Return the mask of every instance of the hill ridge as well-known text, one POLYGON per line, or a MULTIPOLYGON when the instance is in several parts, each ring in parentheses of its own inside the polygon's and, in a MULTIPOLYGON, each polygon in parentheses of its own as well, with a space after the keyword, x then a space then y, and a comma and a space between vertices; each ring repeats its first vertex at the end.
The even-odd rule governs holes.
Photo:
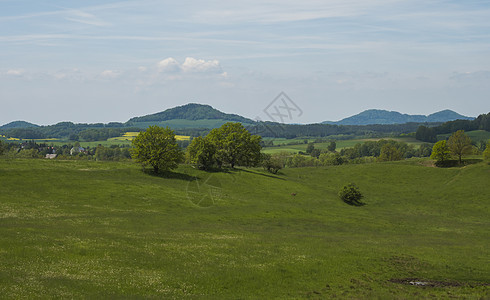
POLYGON ((130 119, 126 124, 132 124, 142 122, 159 122, 179 119, 184 120, 189 120, 193 121, 197 120, 216 119, 246 123, 254 123, 254 121, 237 114, 228 114, 214 108, 211 105, 195 103, 189 103, 187 104, 167 109, 164 111, 139 117, 135 117, 130 119))
POLYGON ((446 122, 459 119, 468 120, 472 120, 475 118, 465 116, 451 110, 447 109, 427 115, 415 115, 405 114, 395 111, 391 111, 379 109, 369 109, 360 113, 343 119, 339 121, 326 121, 321 124, 349 125, 362 125, 385 124, 422 123, 427 123, 446 122))
POLYGON ((5 129, 22 128, 34 128, 39 127, 41 126, 28 122, 18 120, 20 121, 14 121, 0 126, 0 129, 5 129))

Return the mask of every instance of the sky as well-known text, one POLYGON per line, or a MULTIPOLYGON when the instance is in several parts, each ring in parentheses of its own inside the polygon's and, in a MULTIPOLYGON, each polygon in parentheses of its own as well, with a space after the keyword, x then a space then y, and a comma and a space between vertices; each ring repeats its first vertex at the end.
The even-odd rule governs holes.
POLYGON ((42 126, 69 120, 76 123, 124 122, 133 117, 156 113, 172 107, 192 103, 208 104, 224 112, 239 114, 255 120, 269 120, 273 114, 269 110, 282 101, 296 110, 282 121, 289 123, 310 123, 339 120, 367 109, 385 109, 411 114, 429 114, 445 109, 451 109, 469 117, 490 112, 490 1, 402 0, 281 0, 213 1, 199 0, 166 1, 140 0, 136 1, 0 0, 0 125, 22 119, 42 126))

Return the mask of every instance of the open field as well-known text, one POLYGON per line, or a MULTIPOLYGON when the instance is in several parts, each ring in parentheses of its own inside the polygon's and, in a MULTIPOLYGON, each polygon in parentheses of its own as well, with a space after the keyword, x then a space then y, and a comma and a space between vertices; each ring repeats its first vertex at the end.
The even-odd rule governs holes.
MULTIPOLYGON (((307 144, 289 145, 287 143, 296 142, 301 142, 306 139, 272 139, 275 145, 280 145, 273 147, 265 147, 262 152, 270 154, 284 152, 296 153, 300 151, 305 152, 306 150, 307 144)), ((362 139, 336 140, 336 149, 340 150, 344 148, 350 148, 354 146, 359 143, 363 143, 367 141, 377 141, 382 139, 380 138, 366 138, 362 139)), ((390 139, 402 142, 413 145, 418 148, 423 142, 419 141, 412 137, 395 137, 393 138, 383 138, 386 139, 390 139)), ((324 142, 320 143, 315 143, 315 148, 320 150, 327 149, 329 142, 324 142)), ((308 142, 314 142, 315 139, 308 139, 308 142)))
POLYGON ((0 160, 0 287, 0 298, 136 298, 328 298, 414 298, 449 297, 489 298, 490 268, 489 212, 490 166, 485 162, 461 168, 442 169, 425 166, 427 161, 417 159, 398 162, 316 168, 285 169, 275 177, 256 168, 217 173, 206 173, 184 165, 167 177, 148 175, 132 163, 42 160, 0 160), (367 205, 360 207, 347 206, 336 197, 340 186, 354 181, 364 194, 367 205), (428 286, 411 286, 408 281, 428 282, 428 286))

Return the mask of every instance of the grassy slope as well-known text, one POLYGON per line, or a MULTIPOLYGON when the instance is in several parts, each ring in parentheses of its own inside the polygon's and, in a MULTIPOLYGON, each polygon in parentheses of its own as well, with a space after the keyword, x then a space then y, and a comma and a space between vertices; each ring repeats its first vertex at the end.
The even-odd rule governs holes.
POLYGON ((476 297, 490 296, 487 287, 468 287, 425 288, 391 283, 388 279, 413 277, 423 279, 458 281, 475 284, 490 281, 490 244, 488 236, 489 223, 490 166, 483 163, 462 168, 439 169, 421 166, 415 161, 317 168, 286 169, 279 176, 271 176, 259 170, 245 170, 226 173, 205 173, 183 165, 171 179, 142 174, 140 167, 127 163, 110 163, 32 160, 0 160, 0 284, 0 295, 6 298, 29 297, 131 297, 180 298, 184 296, 237 298, 334 297, 364 297, 403 298, 461 295, 476 297), (366 207, 351 207, 338 200, 336 193, 342 185, 351 181, 356 182, 365 195, 366 207), (199 178, 199 188, 193 177, 199 178))

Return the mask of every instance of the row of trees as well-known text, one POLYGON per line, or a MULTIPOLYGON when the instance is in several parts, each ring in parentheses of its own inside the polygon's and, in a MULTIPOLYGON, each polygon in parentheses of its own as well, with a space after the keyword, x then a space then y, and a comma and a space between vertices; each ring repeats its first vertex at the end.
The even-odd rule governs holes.
POLYGON ((145 132, 141 132, 133 141, 132 158, 146 166, 151 166, 155 172, 165 171, 175 169, 186 157, 188 162, 196 165, 199 169, 206 170, 228 166, 232 168, 236 166, 257 166, 261 160, 261 147, 260 145, 261 137, 252 135, 239 123, 227 122, 219 128, 213 129, 209 134, 204 137, 195 137, 187 148, 186 155, 177 144, 174 132, 168 128, 163 128, 156 126, 150 126, 145 132))

